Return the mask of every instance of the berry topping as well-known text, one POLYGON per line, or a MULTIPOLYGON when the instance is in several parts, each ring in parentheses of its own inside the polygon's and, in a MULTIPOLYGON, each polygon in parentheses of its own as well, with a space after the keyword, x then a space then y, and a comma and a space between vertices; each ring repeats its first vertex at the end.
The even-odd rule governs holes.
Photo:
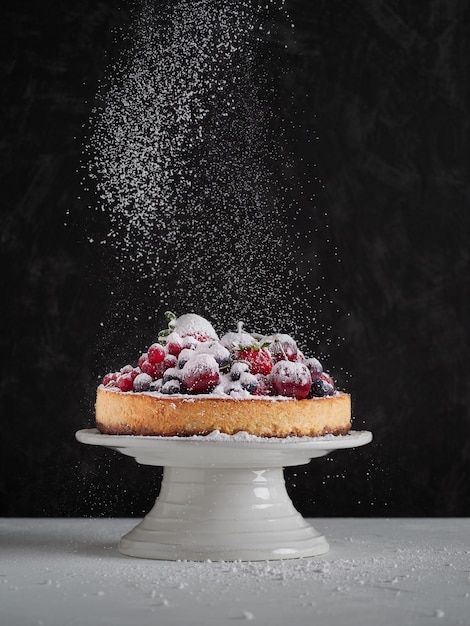
POLYGON ((188 360, 181 371, 183 387, 192 393, 209 393, 216 387, 220 380, 219 367, 214 357, 208 354, 196 354, 188 360))
POLYGON ((286 360, 294 362, 301 362, 305 359, 302 353, 298 348, 296 342, 290 335, 278 333, 266 339, 269 343, 269 350, 275 363, 282 360, 286 360))
POLYGON ((323 368, 319 360, 313 357, 305 360, 305 364, 308 368, 311 374, 312 378, 312 379, 317 378, 318 378, 323 371, 323 368))
POLYGON ((329 396, 334 394, 334 385, 332 379, 328 376, 323 373, 321 375, 313 380, 311 387, 310 396, 315 397, 322 397, 329 396))
POLYGON ((152 381, 151 385, 150 383, 150 388, 149 390, 153 392, 161 392, 161 390, 163 383, 162 378, 159 378, 159 379, 152 381))
POLYGON ((181 383, 179 380, 175 379, 171 379, 164 383, 161 387, 161 393, 170 395, 174 394, 181 393, 181 383))
POLYGON ((125 392, 133 391, 137 393, 147 391, 168 394, 225 394, 241 399, 257 396, 282 396, 298 399, 321 397, 335 394, 333 379, 324 372, 321 362, 313 357, 306 359, 291 336, 279 333, 268 336, 243 331, 243 322, 238 323, 237 331, 224 334, 219 340, 213 327, 208 321, 196 314, 188 314, 177 317, 172 313, 167 313, 168 328, 160 332, 158 342, 154 342, 138 359, 137 367, 127 364, 118 371, 105 374, 101 384, 125 392))
POLYGON ((256 393, 258 385, 258 380, 256 376, 252 374, 248 373, 243 373, 240 378, 239 382, 242 388, 252 394, 256 393))
POLYGON ((257 382, 257 387, 254 393, 261 396, 268 396, 272 394, 272 385, 270 376, 266 376, 262 374, 256 374, 257 382))
POLYGON ((220 343, 226 348, 234 355, 241 349, 249 348, 249 347, 253 346, 256 342, 255 338, 252 335, 242 331, 243 323, 239 321, 238 328, 238 332, 229 332, 223 335, 221 339, 220 338, 220 343))
POLYGON ((233 381, 239 380, 242 374, 246 372, 250 372, 250 364, 246 361, 235 361, 232 365, 230 371, 230 376, 233 381))
POLYGON ((200 343, 196 346, 195 350, 197 354, 208 354, 212 355, 217 362, 221 371, 228 368, 230 364, 230 353, 228 349, 227 349, 218 342, 214 341, 205 341, 207 342, 200 343))
POLYGON ((187 361, 194 356, 195 353, 193 349, 187 348, 183 348, 179 354, 177 360, 178 366, 179 368, 183 368, 187 361))
POLYGON ((102 384, 105 386, 114 386, 116 382, 116 381, 120 374, 116 372, 112 372, 114 373, 109 373, 104 376, 102 380, 102 384))
POLYGON ((174 332, 170 333, 166 339, 166 348, 169 354, 176 356, 178 356, 183 346, 182 338, 178 333, 174 331, 174 332))
POLYGON ((206 319, 196 314, 189 313, 176 318, 172 327, 172 330, 176 332, 182 338, 189 336, 194 338, 199 341, 205 341, 210 339, 214 340, 218 340, 218 336, 213 327, 206 319))
POLYGON ((276 363, 273 368, 272 373, 272 382, 273 390, 276 394, 295 398, 299 400, 307 398, 309 394, 312 383, 311 375, 307 367, 301 363, 284 360, 276 363))
POLYGON ((273 367, 273 360, 268 349, 259 347, 257 344, 249 348, 240 350, 239 349, 237 357, 241 361, 246 361, 250 366, 251 374, 259 374, 268 375, 271 371, 273 367))
POLYGON ((177 367, 178 361, 177 357, 171 354, 167 354, 164 359, 162 363, 162 366, 166 369, 172 367, 177 367))
POLYGON ((133 381, 133 390, 136 392, 148 391, 153 381, 152 377, 145 373, 141 373, 136 376, 133 381))
POLYGON ((152 363, 147 359, 146 359, 142 361, 140 365, 140 369, 143 373, 147 374, 153 378, 156 377, 160 377, 157 374, 158 365, 154 363, 152 363))
POLYGON ((149 347, 147 355, 148 361, 155 364, 162 362, 166 357, 166 353, 165 349, 162 345, 158 343, 154 343, 149 347))
POLYGON ((163 384, 171 380, 176 380, 180 381, 181 379, 181 370, 177 368, 170 368, 166 369, 163 375, 163 384))
POLYGON ((134 378, 131 372, 127 372, 120 375, 116 382, 117 385, 121 391, 126 392, 133 390, 133 384, 134 378))

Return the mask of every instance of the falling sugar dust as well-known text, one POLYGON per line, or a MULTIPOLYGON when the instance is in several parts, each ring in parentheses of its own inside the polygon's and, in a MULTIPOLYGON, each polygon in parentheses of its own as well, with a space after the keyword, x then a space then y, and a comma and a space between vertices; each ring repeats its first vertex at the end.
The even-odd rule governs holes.
POLYGON ((285 177, 290 156, 286 138, 281 102, 275 88, 286 69, 283 33, 293 30, 283 1, 238 0, 229 2, 218 0, 168 1, 140 3, 135 9, 122 53, 109 69, 99 91, 86 152, 89 173, 97 192, 97 209, 106 223, 106 234, 102 240, 105 263, 113 264, 121 276, 115 287, 115 310, 107 324, 112 324, 127 311, 151 310, 160 324, 165 310, 199 312, 226 329, 242 318, 252 332, 289 332, 301 340, 319 342, 328 329, 316 321, 326 297, 319 289, 321 272, 315 254, 302 252, 311 244, 308 233, 295 231, 295 216, 298 210, 290 190, 295 183, 285 177))

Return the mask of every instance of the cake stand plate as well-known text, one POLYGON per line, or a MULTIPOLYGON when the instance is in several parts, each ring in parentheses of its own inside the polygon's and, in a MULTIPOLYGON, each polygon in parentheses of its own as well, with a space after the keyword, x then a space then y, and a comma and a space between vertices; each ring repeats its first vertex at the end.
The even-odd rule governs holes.
POLYGON ((231 436, 215 433, 205 436, 183 437, 167 437, 106 435, 93 428, 76 432, 78 442, 107 447, 132 457, 140 464, 164 467, 160 493, 153 508, 139 524, 122 538, 119 544, 120 552, 129 556, 154 559, 202 561, 206 560, 243 561, 286 559, 315 556, 326 553, 329 547, 325 537, 315 530, 295 509, 286 490, 283 467, 308 464, 311 459, 324 456, 336 450, 359 447, 370 442, 373 435, 368 431, 352 431, 346 436, 262 438, 242 433, 231 436))

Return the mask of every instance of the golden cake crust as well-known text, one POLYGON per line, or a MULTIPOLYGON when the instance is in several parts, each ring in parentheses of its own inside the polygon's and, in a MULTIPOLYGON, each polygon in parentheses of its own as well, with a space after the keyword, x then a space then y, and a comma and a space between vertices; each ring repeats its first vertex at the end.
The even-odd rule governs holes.
POLYGON ((96 408, 96 426, 101 433, 128 435, 181 436, 204 435, 217 430, 230 435, 243 431, 254 435, 267 437, 346 435, 351 427, 351 399, 349 394, 338 392, 331 396, 301 400, 257 398, 236 399, 220 397, 170 396, 148 393, 123 392, 101 386, 97 389, 96 408))

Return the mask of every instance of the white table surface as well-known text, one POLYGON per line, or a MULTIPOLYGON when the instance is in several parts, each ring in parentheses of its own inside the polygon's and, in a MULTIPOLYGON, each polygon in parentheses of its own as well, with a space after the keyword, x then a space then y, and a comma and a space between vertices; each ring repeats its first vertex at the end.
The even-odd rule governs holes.
POLYGON ((470 519, 314 519, 315 528, 325 534, 332 548, 326 555, 309 559, 263 562, 173 562, 131 558, 120 555, 116 547, 120 537, 138 523, 136 519, 0 519, 0 624, 4 626, 153 625, 220 625, 250 621, 255 624, 278 625, 395 625, 470 624, 470 519))

